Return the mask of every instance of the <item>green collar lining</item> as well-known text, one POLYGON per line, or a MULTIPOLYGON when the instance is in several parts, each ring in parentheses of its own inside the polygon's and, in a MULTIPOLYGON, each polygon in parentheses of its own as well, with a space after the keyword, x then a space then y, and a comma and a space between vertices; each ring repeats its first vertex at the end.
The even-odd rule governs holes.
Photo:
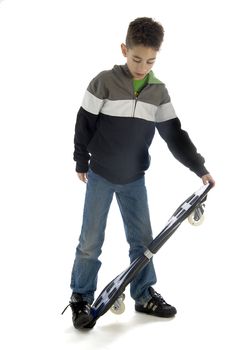
POLYGON ((153 72, 154 71, 150 71, 149 73, 148 84, 163 84, 160 80, 156 78, 153 72))

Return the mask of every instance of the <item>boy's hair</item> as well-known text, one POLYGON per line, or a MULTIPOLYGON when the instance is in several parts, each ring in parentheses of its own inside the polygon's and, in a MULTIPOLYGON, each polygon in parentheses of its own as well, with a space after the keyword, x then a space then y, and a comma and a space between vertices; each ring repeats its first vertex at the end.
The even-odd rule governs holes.
POLYGON ((144 17, 139 17, 141 18, 136 18, 134 21, 130 22, 127 33, 126 40, 126 45, 128 48, 132 48, 137 45, 142 45, 146 47, 150 47, 155 49, 158 51, 162 43, 164 35, 164 31, 163 27, 159 23, 154 21, 152 18, 144 17))

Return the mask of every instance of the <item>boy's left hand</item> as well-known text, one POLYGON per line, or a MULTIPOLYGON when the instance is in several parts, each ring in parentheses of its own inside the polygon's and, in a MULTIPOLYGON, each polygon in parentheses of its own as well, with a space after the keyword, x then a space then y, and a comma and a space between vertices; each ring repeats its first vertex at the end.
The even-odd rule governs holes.
POLYGON ((205 174, 207 175, 202 176, 202 180, 204 185, 208 183, 211 183, 214 187, 215 185, 215 181, 211 175, 209 174, 205 174))

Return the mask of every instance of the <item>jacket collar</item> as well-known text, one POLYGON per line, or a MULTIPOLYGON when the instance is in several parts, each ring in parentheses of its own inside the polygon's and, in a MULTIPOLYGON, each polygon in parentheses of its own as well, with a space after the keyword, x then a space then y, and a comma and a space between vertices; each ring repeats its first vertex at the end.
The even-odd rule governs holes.
MULTIPOLYGON (((152 85, 157 84, 163 84, 160 80, 156 78, 153 71, 151 70, 149 73, 148 84, 152 85)), ((116 67, 121 67, 124 72, 129 78, 133 79, 133 77, 126 63, 125 65, 117 66, 113 66, 116 67)))

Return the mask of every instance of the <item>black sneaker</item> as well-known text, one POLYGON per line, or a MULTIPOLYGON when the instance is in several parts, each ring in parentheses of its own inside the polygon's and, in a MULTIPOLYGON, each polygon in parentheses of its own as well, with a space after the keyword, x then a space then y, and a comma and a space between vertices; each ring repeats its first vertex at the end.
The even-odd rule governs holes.
POLYGON ((136 311, 144 313, 155 316, 162 317, 166 318, 173 317, 177 312, 176 308, 166 303, 166 302, 162 297, 161 295, 154 291, 153 287, 149 287, 149 291, 151 296, 151 299, 146 303, 144 305, 136 303, 135 305, 135 309, 136 311))
POLYGON ((95 323, 94 324, 92 323, 93 317, 91 314, 91 306, 87 301, 83 300, 82 295, 81 295, 77 293, 73 293, 69 304, 63 311, 62 314, 66 311, 66 309, 70 306, 72 310, 72 318, 73 324, 76 329, 87 328, 93 328, 95 323))

